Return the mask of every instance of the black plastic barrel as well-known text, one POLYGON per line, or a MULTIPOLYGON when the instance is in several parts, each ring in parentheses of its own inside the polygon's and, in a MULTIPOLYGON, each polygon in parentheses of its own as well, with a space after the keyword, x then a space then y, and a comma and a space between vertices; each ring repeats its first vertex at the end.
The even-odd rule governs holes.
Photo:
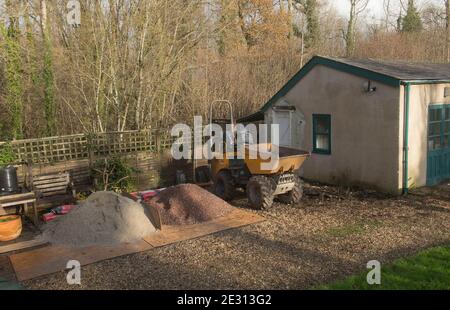
POLYGON ((0 168, 0 195, 3 196, 13 194, 19 192, 19 187, 18 183, 17 170, 15 167, 11 166, 7 166, 7 167, 0 168))

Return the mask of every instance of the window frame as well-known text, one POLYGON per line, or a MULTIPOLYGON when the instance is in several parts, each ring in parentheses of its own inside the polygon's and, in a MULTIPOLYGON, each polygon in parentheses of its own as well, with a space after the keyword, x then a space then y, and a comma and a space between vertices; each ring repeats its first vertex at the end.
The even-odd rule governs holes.
POLYGON ((313 129, 313 152, 314 154, 327 155, 331 155, 332 153, 332 124, 331 115, 329 114, 313 114, 313 123, 312 121, 313 129), (326 134, 317 133, 317 123, 319 119, 323 119, 327 122, 329 131, 328 136, 328 149, 321 149, 317 148, 317 139, 318 135, 324 135, 326 134))

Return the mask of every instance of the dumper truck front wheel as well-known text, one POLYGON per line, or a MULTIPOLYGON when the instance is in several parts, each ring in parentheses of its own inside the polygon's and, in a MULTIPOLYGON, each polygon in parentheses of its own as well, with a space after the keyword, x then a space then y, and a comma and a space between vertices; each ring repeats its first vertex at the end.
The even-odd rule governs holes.
POLYGON ((291 204, 291 205, 300 203, 300 202, 303 197, 303 181, 299 178, 301 177, 296 177, 295 180, 295 184, 292 190, 289 192, 285 194, 280 195, 276 198, 282 203, 287 204, 291 204))
POLYGON ((274 192, 275 188, 273 180, 269 178, 262 176, 253 176, 249 181, 247 185, 247 194, 250 205, 254 208, 258 210, 264 210, 268 209, 273 206, 274 196, 274 192))
POLYGON ((235 195, 235 188, 233 183, 233 179, 229 171, 221 171, 217 176, 214 185, 214 191, 216 195, 226 201, 230 201, 234 199, 235 195))

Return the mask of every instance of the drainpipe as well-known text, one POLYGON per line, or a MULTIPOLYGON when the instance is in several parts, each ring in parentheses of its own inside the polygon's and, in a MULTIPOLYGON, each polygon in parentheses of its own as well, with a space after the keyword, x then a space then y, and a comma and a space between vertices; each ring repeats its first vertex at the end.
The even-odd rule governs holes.
POLYGON ((407 82, 403 82, 404 88, 404 128, 403 163, 403 195, 407 195, 409 191, 409 170, 408 172, 409 166, 409 125, 410 103, 410 89, 411 83, 407 82))

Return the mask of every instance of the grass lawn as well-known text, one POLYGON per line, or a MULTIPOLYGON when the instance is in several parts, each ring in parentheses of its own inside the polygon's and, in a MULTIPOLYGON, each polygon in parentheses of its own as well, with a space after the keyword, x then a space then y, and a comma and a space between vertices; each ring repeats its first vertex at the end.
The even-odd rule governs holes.
POLYGON ((435 248, 421 252, 416 256, 399 260, 390 265, 382 266, 381 285, 368 285, 366 280, 367 274, 370 270, 357 276, 354 276, 342 281, 332 284, 319 287, 319 289, 328 290, 408 290, 450 290, 450 246, 435 248))

